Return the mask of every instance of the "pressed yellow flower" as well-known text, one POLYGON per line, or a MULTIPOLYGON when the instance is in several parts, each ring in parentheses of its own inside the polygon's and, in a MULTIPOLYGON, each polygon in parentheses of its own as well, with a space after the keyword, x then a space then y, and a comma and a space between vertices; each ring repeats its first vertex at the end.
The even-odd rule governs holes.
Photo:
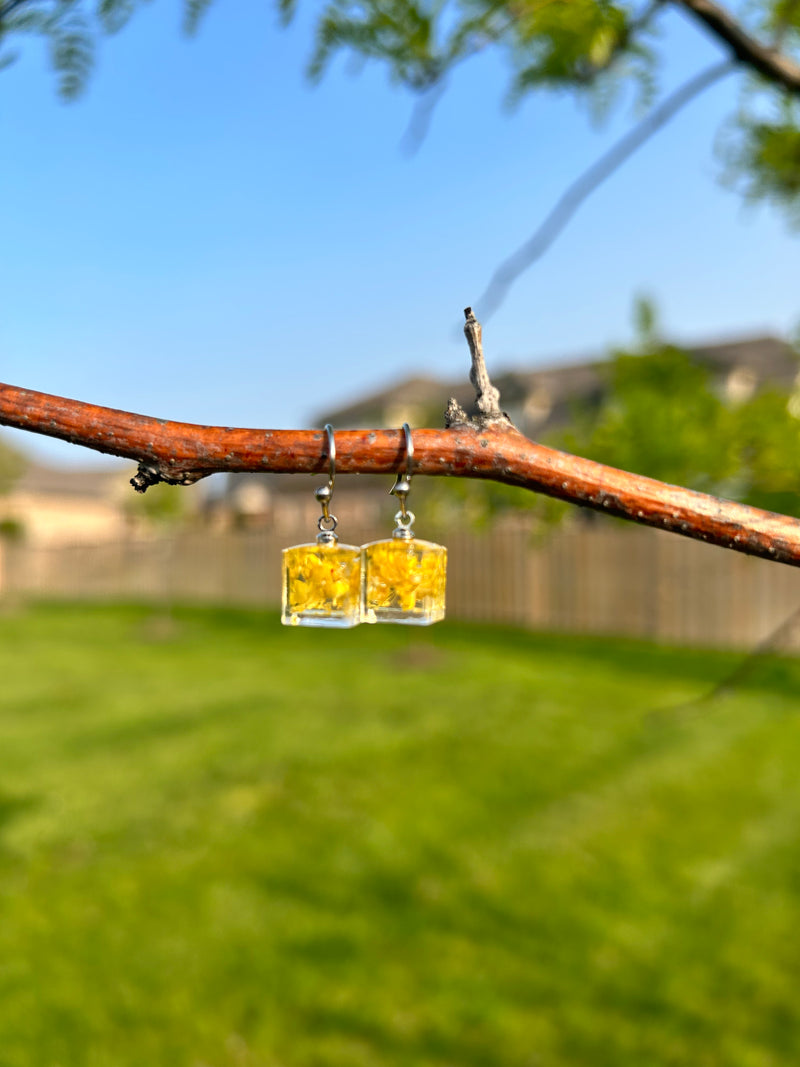
POLYGON ((444 595, 445 567, 445 552, 438 546, 428 546, 426 542, 405 541, 399 539, 371 545, 367 551, 367 582, 366 597, 368 609, 394 607, 406 612, 414 611, 419 603, 429 599, 441 600, 444 595))
POLYGON ((360 577, 357 559, 353 559, 353 551, 333 545, 313 545, 294 548, 285 552, 288 609, 291 614, 300 614, 307 611, 320 611, 328 613, 346 611, 353 598, 358 598, 360 577))

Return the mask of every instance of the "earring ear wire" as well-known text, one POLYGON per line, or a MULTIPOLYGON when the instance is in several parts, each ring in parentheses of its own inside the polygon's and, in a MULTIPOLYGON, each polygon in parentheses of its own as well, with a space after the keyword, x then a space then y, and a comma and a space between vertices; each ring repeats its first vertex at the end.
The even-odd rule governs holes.
POLYGON ((336 515, 331 515, 329 509, 335 483, 336 465, 336 449, 334 432, 332 426, 329 422, 324 428, 327 435, 327 446, 329 461, 329 476, 327 484, 316 489, 315 496, 322 509, 322 514, 318 521, 318 531, 317 542, 323 544, 332 544, 339 540, 335 532, 338 522, 336 515))
POLYGON ((413 441, 408 423, 404 423, 402 428, 404 434, 406 462, 404 471, 397 474, 395 482, 389 492, 400 501, 400 511, 395 517, 396 527, 393 533, 394 537, 404 539, 413 539, 413 531, 412 526, 415 516, 407 510, 407 499, 411 488, 412 468, 414 453, 413 441))
POLYGON ((410 428, 408 423, 404 423, 402 429, 404 434, 405 454, 406 459, 405 470, 398 473, 394 484, 389 492, 399 498, 407 495, 410 490, 410 486, 413 470, 414 446, 410 428))

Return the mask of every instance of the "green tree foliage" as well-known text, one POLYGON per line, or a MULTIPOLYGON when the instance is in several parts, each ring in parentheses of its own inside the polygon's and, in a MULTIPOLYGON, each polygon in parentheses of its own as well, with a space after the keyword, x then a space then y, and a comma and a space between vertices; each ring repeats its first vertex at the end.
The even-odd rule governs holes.
POLYGON ((794 101, 783 100, 773 116, 764 118, 752 113, 744 113, 721 140, 723 156, 727 160, 728 168, 727 178, 730 184, 740 189, 746 198, 753 201, 770 201, 782 207, 793 225, 800 226, 800 106, 794 101))
POLYGON ((185 491, 165 483, 160 483, 148 488, 147 493, 127 493, 125 499, 126 512, 133 520, 142 520, 149 524, 161 526, 176 525, 186 519, 190 512, 189 503, 185 491))
POLYGON ((763 508, 800 517, 800 409, 793 394, 776 389, 764 389, 742 403, 730 403, 715 387, 709 370, 679 348, 648 338, 638 351, 617 351, 608 365, 609 392, 598 410, 579 414, 575 428, 560 436, 557 444, 599 462, 763 508))
POLYGON ((769 391, 758 395, 734 412, 734 436, 740 465, 739 476, 741 488, 737 497, 747 503, 773 511, 800 517, 800 421, 793 413, 796 409, 793 396, 787 404, 787 397, 776 391, 769 391))
POLYGON ((26 468, 27 461, 23 454, 0 438, 0 495, 7 495, 26 468))
MULTIPOLYGON (((433 4, 424 0, 331 0, 319 21, 311 73, 317 77, 340 49, 350 50, 361 57, 383 61, 396 79, 413 89, 424 89, 441 80, 457 65, 488 46, 506 53, 511 73, 510 98, 543 89, 571 91, 606 110, 626 87, 636 89, 641 103, 650 103, 657 91, 661 54, 658 48, 659 19, 668 7, 684 8, 697 17, 697 4, 682 0, 610 3, 604 0, 458 0, 433 4)), ((742 105, 727 125, 719 144, 730 176, 750 199, 766 199, 789 209, 793 219, 800 219, 800 3, 796 0, 751 0, 728 4, 709 3, 703 28, 715 34, 743 71, 742 105)))
POLYGON ((365 4, 356 0, 332 0, 319 21, 316 48, 311 66, 312 74, 319 74, 337 51, 346 47, 363 56, 387 62, 394 76, 413 89, 425 88, 442 77, 456 65, 491 44, 506 53, 513 72, 511 90, 514 97, 537 88, 589 89, 600 71, 610 71, 614 57, 626 57, 616 72, 643 79, 647 85, 656 56, 646 44, 645 27, 639 27, 631 5, 583 0, 525 0, 521 3, 499 0, 452 0, 448 3, 432 4, 410 0, 374 0, 365 4))
MULTIPOLYGON (((543 90, 571 91, 602 108, 609 108, 622 90, 634 88, 641 102, 649 102, 657 94, 661 52, 658 46, 659 23, 667 9, 680 8, 698 21, 698 30, 712 33, 742 71, 742 102, 720 141, 729 175, 749 198, 769 200, 789 209, 793 220, 800 220, 800 1, 790 0, 624 0, 330 0, 319 14, 309 73, 319 78, 335 55, 343 50, 384 64, 395 80, 417 92, 442 84, 452 69, 489 46, 505 54, 511 72, 510 97, 543 90)), ((51 60, 64 96, 76 96, 86 83, 97 37, 118 31, 134 13, 138 0, 74 0, 0 0, 0 46, 9 46, 27 32, 45 36, 50 44, 51 60)), ((185 28, 192 33, 211 0, 185 0, 185 28)), ((297 0, 275 0, 282 20, 290 20, 297 0)))
MULTIPOLYGON (((607 389, 599 406, 575 407, 569 426, 542 436, 542 443, 615 467, 780 513, 800 517, 800 393, 765 387, 743 402, 731 402, 716 383, 710 370, 685 350, 660 340, 653 305, 641 300, 634 311, 639 336, 635 348, 614 351, 604 369, 607 389)), ((535 517, 543 529, 575 515, 575 509, 561 501, 525 493, 496 483, 461 483, 453 479, 444 493, 439 486, 418 510, 444 523, 466 520, 478 528, 516 511, 535 517)))
POLYGON ((564 439, 570 448, 600 462, 699 490, 725 495, 733 493, 739 466, 737 453, 731 448, 735 414, 711 391, 708 371, 679 349, 667 344, 642 352, 616 352, 608 367, 609 395, 593 419, 587 419, 581 431, 568 434, 564 439))

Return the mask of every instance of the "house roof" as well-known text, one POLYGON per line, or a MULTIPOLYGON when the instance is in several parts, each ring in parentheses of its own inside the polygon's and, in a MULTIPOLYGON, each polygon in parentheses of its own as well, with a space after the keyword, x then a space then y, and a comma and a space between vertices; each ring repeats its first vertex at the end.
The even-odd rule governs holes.
POLYGON ((107 499, 113 497, 128 475, 125 469, 71 468, 57 468, 31 462, 13 486, 13 491, 42 495, 79 497, 97 499, 107 499))
POLYGON ((788 388, 793 386, 800 367, 796 350, 785 341, 771 336, 757 336, 750 338, 726 341, 700 346, 688 346, 687 351, 713 370, 728 372, 741 368, 750 369, 756 374, 759 384, 779 385, 788 388))
MULTIPOLYGON (((360 428, 364 415, 376 410, 383 410, 399 401, 405 405, 425 407, 438 403, 443 385, 443 381, 430 376, 416 375, 404 379, 385 388, 369 394, 344 407, 337 409, 334 414, 337 428, 360 428)), ((331 420, 327 418, 322 419, 321 425, 331 420)))
MULTIPOLYGON (((508 410, 522 408, 538 395, 548 410, 548 419, 554 421, 568 414, 575 402, 600 400, 607 386, 604 370, 608 360, 593 360, 563 363, 528 370, 516 369, 492 374, 493 384, 500 390, 501 406, 508 410)), ((427 410, 444 407, 451 396, 468 409, 474 402, 474 393, 466 374, 456 382, 425 376, 413 376, 399 381, 388 388, 369 394, 347 406, 319 416, 320 424, 330 421, 338 428, 357 428, 382 422, 387 410, 394 407, 427 410)), ((679 346, 717 375, 725 375, 743 368, 753 373, 756 386, 769 384, 791 389, 800 369, 797 353, 786 341, 770 336, 746 338, 699 345, 691 343, 679 346)))
MULTIPOLYGON (((606 371, 609 361, 594 359, 533 369, 515 369, 493 375, 493 382, 501 394, 501 407, 509 411, 522 432, 532 432, 544 426, 564 425, 572 416, 576 404, 600 402, 608 386, 606 371)), ((449 397, 453 396, 465 409, 474 404, 474 391, 465 372, 464 378, 455 382, 423 375, 402 379, 389 387, 368 394, 346 406, 317 416, 315 425, 331 422, 336 429, 375 427, 387 424, 387 419, 407 408, 410 414, 415 408, 426 421, 432 409, 443 411, 449 397)), ((800 366, 795 350, 785 342, 772 336, 757 336, 702 345, 686 344, 679 346, 711 370, 715 377, 726 381, 732 372, 744 369, 751 372, 754 386, 775 385, 789 389, 794 386, 800 366)), ((256 478, 266 487, 284 494, 311 495, 315 484, 310 478, 296 478, 266 473, 262 474, 231 474, 227 476, 224 496, 234 496, 241 486, 256 478)), ((386 478, 360 474, 343 483, 350 491, 384 489, 386 478)), ((420 426, 414 418, 408 416, 407 421, 420 426)))

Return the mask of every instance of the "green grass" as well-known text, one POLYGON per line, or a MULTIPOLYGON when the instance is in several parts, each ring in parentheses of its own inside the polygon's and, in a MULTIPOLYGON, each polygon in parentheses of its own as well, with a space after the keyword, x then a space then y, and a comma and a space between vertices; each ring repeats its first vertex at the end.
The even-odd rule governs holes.
POLYGON ((0 617, 0 1067, 662 1067, 781 1067, 800 1062, 800 701, 800 662, 769 660, 733 694, 694 705, 737 661, 733 656, 447 623, 423 633, 388 625, 341 633, 281 629, 271 614, 185 609, 167 627, 144 608, 43 606, 0 617))

